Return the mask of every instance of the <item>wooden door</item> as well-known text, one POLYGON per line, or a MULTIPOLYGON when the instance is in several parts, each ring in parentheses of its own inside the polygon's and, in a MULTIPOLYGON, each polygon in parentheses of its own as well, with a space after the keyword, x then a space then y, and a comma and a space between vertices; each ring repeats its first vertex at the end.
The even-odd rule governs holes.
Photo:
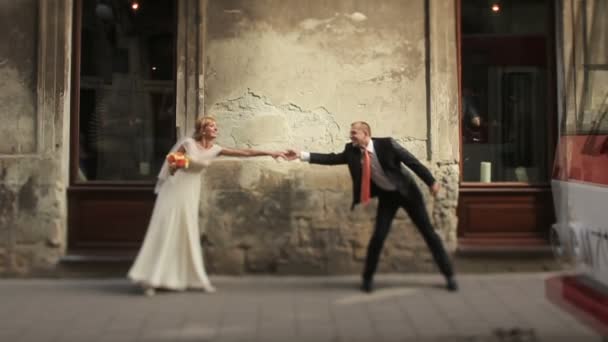
POLYGON ((461 103, 461 179, 458 210, 459 222, 458 233, 460 247, 501 245, 522 246, 545 245, 549 227, 554 221, 550 182, 551 168, 555 143, 556 122, 553 6, 550 0, 479 1, 459 0, 459 68, 461 103))
POLYGON ((115 0, 105 1, 92 1, 76 0, 74 4, 73 64, 70 171, 70 185, 68 189, 68 253, 73 254, 131 254, 137 249, 145 233, 155 198, 153 191, 156 176, 166 153, 175 141, 175 76, 176 2, 161 0, 140 1, 136 7, 131 2, 115 0))

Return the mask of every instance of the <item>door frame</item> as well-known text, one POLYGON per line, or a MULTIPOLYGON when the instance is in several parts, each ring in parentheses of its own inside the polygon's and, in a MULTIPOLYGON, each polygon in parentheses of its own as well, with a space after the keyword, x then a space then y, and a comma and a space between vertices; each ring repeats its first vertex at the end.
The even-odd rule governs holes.
POLYGON ((547 67, 546 106, 547 118, 547 180, 546 184, 530 184, 515 182, 483 183, 463 181, 462 90, 462 0, 455 0, 456 11, 458 96, 459 147, 460 159, 459 196, 457 214, 459 218, 457 233, 459 249, 499 246, 546 246, 549 229, 554 220, 554 212, 550 182, 557 138, 557 90, 556 77, 558 71, 556 65, 556 14, 554 1, 546 0, 548 18, 545 50, 547 67), (522 214, 519 224, 528 227, 526 231, 519 229, 508 229, 503 224, 502 228, 497 222, 514 221, 511 215, 516 211, 522 214))
MULTIPOLYGON (((155 200, 154 181, 93 181, 81 182, 77 181, 79 164, 80 118, 80 89, 82 18, 83 0, 73 0, 72 45, 70 122, 69 183, 67 190, 67 259, 76 256, 94 260, 106 256, 132 257, 138 249, 145 234, 155 200)), ((176 123, 185 121, 179 115, 179 103, 185 103, 184 94, 187 87, 179 86, 177 76, 179 68, 186 69, 178 58, 183 51, 185 43, 183 39, 184 31, 191 28, 183 24, 189 11, 193 17, 198 13, 188 8, 197 3, 180 1, 175 4, 175 52, 173 70, 175 79, 173 90, 176 106, 176 123)), ((187 23, 196 23, 191 20, 187 23)))

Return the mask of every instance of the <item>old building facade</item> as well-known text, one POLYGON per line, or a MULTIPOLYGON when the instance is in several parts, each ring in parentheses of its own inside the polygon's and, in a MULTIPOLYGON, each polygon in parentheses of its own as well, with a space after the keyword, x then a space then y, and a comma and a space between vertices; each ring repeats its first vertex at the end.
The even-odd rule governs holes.
MULTIPOLYGON (((585 60, 575 58, 579 32, 599 30, 597 56, 606 56, 605 17, 590 14, 606 12, 606 0, 547 1, 388 0, 284 1, 273 0, 93 1, 86 0, 10 1, 0 4, 4 32, 9 33, 0 44, 0 110, 3 120, 0 139, 0 274, 33 274, 52 271, 59 262, 73 258, 130 258, 141 241, 154 199, 153 181, 163 156, 176 139, 192 129, 195 118, 207 114, 217 118, 220 129, 219 145, 271 149, 295 148, 323 152, 340 151, 346 142, 351 121, 369 121, 375 136, 392 136, 430 168, 444 188, 435 200, 424 192, 435 228, 450 249, 501 246, 544 246, 553 215, 549 183, 560 114, 568 97, 577 93, 583 85, 565 81, 573 68, 585 68, 585 60), (466 135, 468 95, 476 102, 481 123, 472 135, 466 135), (585 15, 590 24, 584 29, 579 23, 585 15)), ((212 273, 340 274, 359 273, 373 226, 375 205, 350 211, 351 185, 346 167, 328 167, 259 158, 217 160, 204 172, 200 212, 205 262, 212 273)), ((404 212, 399 213, 386 245, 381 266, 382 271, 429 271, 434 267, 426 247, 404 212)), ((594 79, 599 95, 607 80, 600 75, 594 79)))

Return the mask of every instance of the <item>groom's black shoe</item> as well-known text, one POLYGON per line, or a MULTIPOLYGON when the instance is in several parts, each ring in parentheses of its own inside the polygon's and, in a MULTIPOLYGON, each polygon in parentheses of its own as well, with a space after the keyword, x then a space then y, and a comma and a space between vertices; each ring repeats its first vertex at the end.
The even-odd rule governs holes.
POLYGON ((363 279, 363 281, 361 287, 361 291, 368 293, 371 293, 373 290, 373 284, 371 279, 363 279))
POLYGON ((458 290, 458 285, 454 277, 447 277, 446 280, 446 286, 447 290, 453 292, 458 290))

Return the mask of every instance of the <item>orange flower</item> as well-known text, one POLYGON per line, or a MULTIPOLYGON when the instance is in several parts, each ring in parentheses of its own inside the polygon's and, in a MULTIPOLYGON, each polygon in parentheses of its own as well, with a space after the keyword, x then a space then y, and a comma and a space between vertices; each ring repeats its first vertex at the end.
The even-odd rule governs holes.
POLYGON ((189 160, 187 156, 184 153, 180 152, 175 152, 168 154, 166 159, 169 164, 170 165, 175 167, 179 169, 180 168, 186 169, 189 165, 189 160))

